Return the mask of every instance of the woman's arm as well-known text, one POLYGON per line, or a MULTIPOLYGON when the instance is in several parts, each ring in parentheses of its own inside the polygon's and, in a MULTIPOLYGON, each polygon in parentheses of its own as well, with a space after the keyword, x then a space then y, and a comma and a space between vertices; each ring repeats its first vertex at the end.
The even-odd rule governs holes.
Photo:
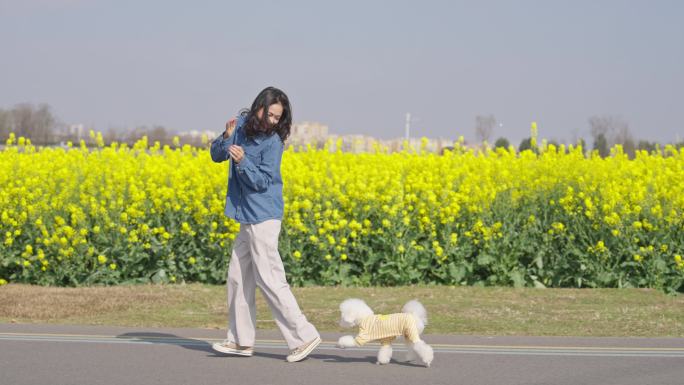
POLYGON ((228 160, 230 157, 228 150, 229 145, 234 142, 234 136, 236 132, 237 119, 232 117, 226 124, 226 130, 218 137, 211 143, 210 153, 213 161, 219 163, 228 160))

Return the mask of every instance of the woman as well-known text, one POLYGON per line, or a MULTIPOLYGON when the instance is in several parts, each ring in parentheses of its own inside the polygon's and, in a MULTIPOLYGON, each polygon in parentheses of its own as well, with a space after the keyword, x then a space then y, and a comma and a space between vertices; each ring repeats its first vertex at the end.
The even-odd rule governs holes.
POLYGON ((227 278, 229 328, 226 340, 212 345, 214 350, 233 355, 252 356, 255 339, 256 319, 255 290, 258 285, 269 304, 277 325, 291 350, 287 358, 288 363, 302 361, 321 341, 318 331, 303 315, 287 282, 282 261, 278 251, 278 241, 284 209, 282 190, 283 185, 280 168, 285 139, 289 136, 292 119, 290 104, 286 94, 277 88, 269 87, 260 92, 249 109, 227 123, 225 132, 213 141, 211 147, 211 157, 214 162, 221 162, 231 159, 225 214, 241 224, 239 233, 234 242, 227 278))

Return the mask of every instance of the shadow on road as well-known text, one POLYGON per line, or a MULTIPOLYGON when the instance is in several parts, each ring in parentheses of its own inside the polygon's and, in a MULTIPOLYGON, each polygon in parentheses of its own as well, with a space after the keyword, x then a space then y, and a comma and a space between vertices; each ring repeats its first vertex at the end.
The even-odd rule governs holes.
MULTIPOLYGON (((233 356, 214 351, 209 342, 203 340, 180 337, 173 334, 164 333, 142 332, 118 334, 116 338, 124 340, 132 340, 143 343, 180 346, 186 349, 207 353, 209 357, 220 357, 247 358, 249 357, 233 356)), ((314 359, 329 363, 366 363, 375 364, 376 360, 376 356, 356 357, 349 357, 336 355, 312 353, 306 360, 314 359)), ((285 360, 287 353, 276 354, 256 351, 253 356, 279 360, 285 360)), ((390 365, 399 365, 413 367, 423 367, 415 363, 392 360, 390 365)))
MULTIPOLYGON (((136 333, 126 333, 116 336, 116 338, 130 340, 134 340, 138 342, 153 344, 172 345, 179 346, 187 349, 206 353, 209 358, 218 357, 222 358, 229 357, 239 359, 244 359, 250 357, 234 356, 217 352, 213 350, 210 343, 203 340, 180 337, 172 334, 164 333, 138 332, 136 333)), ((260 352, 255 352, 254 356, 281 360, 285 360, 286 354, 275 354, 260 352)))
MULTIPOLYGON (((377 360, 376 356, 356 357, 348 357, 335 355, 321 354, 312 354, 308 357, 318 359, 324 362, 337 363, 367 363, 376 364, 377 360)), ((396 365, 412 367, 423 367, 425 366, 411 362, 399 361, 392 359, 389 365, 396 365)))
POLYGON ((141 332, 137 333, 123 333, 115 337, 121 339, 134 340, 140 342, 154 344, 176 345, 191 350, 203 352, 218 356, 220 354, 212 354, 216 352, 211 348, 211 344, 206 341, 181 337, 172 334, 162 333, 152 333, 141 332))

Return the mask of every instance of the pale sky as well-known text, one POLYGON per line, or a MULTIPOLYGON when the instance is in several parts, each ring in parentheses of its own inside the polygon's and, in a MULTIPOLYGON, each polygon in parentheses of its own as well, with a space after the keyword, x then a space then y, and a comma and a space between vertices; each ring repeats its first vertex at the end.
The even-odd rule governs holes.
POLYGON ((21 102, 48 103, 63 123, 83 123, 103 132, 109 128, 162 125, 172 130, 221 130, 227 118, 249 105, 260 90, 270 85, 283 89, 291 99, 295 121, 317 121, 329 125, 331 133, 372 135, 381 138, 403 137, 406 112, 413 115, 412 136, 474 139, 475 116, 493 114, 503 126, 496 128, 491 140, 503 135, 516 145, 529 134, 530 121, 538 121, 540 137, 564 141, 589 136, 588 118, 594 115, 616 115, 629 124, 634 137, 663 142, 684 138, 684 1, 526 1, 258 1, 0 0, 0 108, 8 109, 21 102))

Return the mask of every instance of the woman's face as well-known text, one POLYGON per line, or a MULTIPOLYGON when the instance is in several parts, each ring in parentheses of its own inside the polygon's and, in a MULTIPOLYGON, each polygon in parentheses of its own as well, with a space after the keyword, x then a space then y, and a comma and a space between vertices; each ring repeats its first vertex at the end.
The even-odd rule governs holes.
MULTIPOLYGON (((276 103, 269 106, 268 110, 267 121, 270 127, 274 127, 279 121, 282 115, 283 111, 283 107, 280 103, 276 103)), ((263 108, 257 112, 257 116, 260 121, 263 115, 263 108)))

